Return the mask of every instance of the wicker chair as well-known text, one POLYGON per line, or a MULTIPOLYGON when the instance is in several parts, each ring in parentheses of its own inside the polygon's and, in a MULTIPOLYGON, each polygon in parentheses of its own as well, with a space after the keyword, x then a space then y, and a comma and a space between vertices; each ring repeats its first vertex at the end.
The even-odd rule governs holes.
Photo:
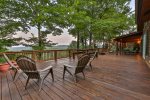
POLYGON ((14 80, 18 78, 23 72, 18 66, 16 66, 13 64, 5 53, 3 53, 3 55, 5 59, 9 65, 9 67, 10 65, 9 70, 13 70, 15 73, 13 79, 14 80))
POLYGON ((80 58, 77 63, 77 65, 73 66, 75 65, 70 65, 66 64, 64 65, 63 78, 64 80, 65 73, 66 71, 71 75, 73 76, 75 83, 77 81, 76 78, 76 74, 81 73, 83 74, 85 80, 85 77, 84 70, 86 66, 89 61, 90 57, 89 55, 84 55, 81 57, 80 58))
POLYGON ((16 60, 17 63, 20 68, 20 70, 21 68, 23 72, 28 76, 27 81, 25 86, 25 90, 30 79, 38 79, 39 84, 40 82, 39 92, 41 90, 44 79, 49 75, 50 72, 52 76, 52 80, 54 81, 53 71, 52 66, 46 65, 49 66, 42 70, 37 70, 36 63, 35 61, 28 57, 24 56, 19 56, 16 60))

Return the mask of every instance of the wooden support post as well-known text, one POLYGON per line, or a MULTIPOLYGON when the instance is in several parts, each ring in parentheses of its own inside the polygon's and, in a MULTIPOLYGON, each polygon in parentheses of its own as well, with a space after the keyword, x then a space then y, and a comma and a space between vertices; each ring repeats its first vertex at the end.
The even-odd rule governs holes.
POLYGON ((120 53, 122 56, 122 47, 123 43, 121 41, 120 43, 120 53))
POLYGON ((124 42, 122 42, 122 55, 124 52, 124 42))
POLYGON ((116 55, 118 55, 118 40, 116 43, 116 55))
POLYGON ((73 51, 73 59, 75 59, 75 53, 73 51))
POLYGON ((71 59, 71 50, 67 51, 69 52, 69 59, 71 59))
POLYGON ((119 45, 120 45, 119 48, 119 52, 121 56, 121 41, 119 45))
POLYGON ((36 60, 36 54, 33 50, 32 53, 32 59, 36 60))
POLYGON ((126 43, 124 41, 123 46, 123 55, 124 53, 124 48, 126 48, 126 43))
POLYGON ((123 43, 121 41, 121 54, 123 54, 123 43))
POLYGON ((55 50, 54 53, 54 60, 57 61, 57 50, 55 50))

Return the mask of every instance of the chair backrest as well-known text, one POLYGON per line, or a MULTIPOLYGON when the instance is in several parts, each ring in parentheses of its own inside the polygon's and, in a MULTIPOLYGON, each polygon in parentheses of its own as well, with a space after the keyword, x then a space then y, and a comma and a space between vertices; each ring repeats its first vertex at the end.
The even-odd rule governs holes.
POLYGON ((40 76, 38 71, 37 70, 35 61, 28 57, 24 56, 19 56, 16 60, 17 63, 20 68, 26 75, 30 76, 30 78, 39 78, 40 76))
POLYGON ((3 55, 5 59, 10 66, 10 68, 16 68, 16 67, 10 60, 4 52, 3 55))
POLYGON ((91 60, 94 60, 96 57, 98 52, 96 50, 93 55, 90 56, 91 60))
POLYGON ((89 55, 84 55, 81 57, 80 58, 78 61, 77 66, 75 72, 76 73, 82 72, 86 66, 89 61, 90 57, 89 55))
POLYGON ((77 55, 78 60, 87 53, 81 53, 77 55))

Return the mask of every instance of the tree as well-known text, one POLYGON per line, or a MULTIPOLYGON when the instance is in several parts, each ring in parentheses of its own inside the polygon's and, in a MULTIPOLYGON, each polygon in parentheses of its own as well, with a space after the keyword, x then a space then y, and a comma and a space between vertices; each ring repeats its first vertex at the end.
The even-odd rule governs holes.
MULTIPOLYGON (((64 10, 63 6, 58 5, 57 2, 49 0, 14 0, 10 0, 11 3, 9 5, 11 6, 7 9, 11 9, 10 16, 16 23, 21 24, 19 25, 23 27, 24 28, 19 30, 22 31, 26 33, 28 33, 31 27, 33 27, 37 28, 38 32, 38 37, 36 37, 33 35, 32 35, 33 37, 29 39, 30 40, 24 39, 28 42, 35 43, 36 41, 36 48, 40 49, 44 49, 46 45, 50 45, 52 44, 51 41, 46 40, 46 38, 48 34, 59 35, 63 32, 62 29, 63 28, 65 27, 65 24, 63 20, 64 18, 63 13, 64 13, 63 9, 64 10)), ((33 32, 32 34, 34 34, 33 32)))
POLYGON ((12 36, 16 34, 16 31, 20 30, 19 29, 18 27, 21 25, 15 21, 13 21, 15 20, 11 18, 9 12, 10 14, 10 8, 9 10, 10 6, 10 1, 8 0, 2 0, 0 3, 0 51, 3 52, 1 51, 6 51, 8 46, 17 45, 21 39, 22 38, 15 38, 12 36))
POLYGON ((81 0, 74 0, 76 1, 72 2, 71 9, 68 16, 70 18, 68 19, 71 26, 70 28, 69 26, 69 33, 76 37, 77 37, 77 49, 81 48, 80 47, 80 41, 83 43, 82 41, 84 41, 82 37, 81 39, 83 32, 84 34, 86 29, 87 31, 87 28, 89 21, 90 20, 88 16, 86 16, 86 12, 84 11, 82 7, 84 7, 84 5, 86 1, 85 0, 79 1, 81 0))
POLYGON ((68 49, 76 49, 77 42, 76 41, 72 41, 68 47, 68 49))
MULTIPOLYGON (((124 34, 128 31, 126 30, 133 30, 130 28, 135 28, 134 26, 133 15, 130 8, 129 7, 129 1, 131 0, 7 0, 8 3, 5 6, 5 13, 7 17, 9 15, 10 22, 12 23, 9 23, 5 20, 3 27, 8 27, 10 24, 9 30, 14 31, 22 31, 26 33, 28 33, 31 27, 36 27, 38 31, 38 37, 35 37, 34 33, 32 33, 32 37, 28 39, 29 40, 25 39, 26 41, 31 43, 32 44, 36 44, 33 46, 39 49, 44 49, 46 45, 50 45, 54 44, 52 42, 47 40, 46 38, 48 34, 59 35, 62 33, 62 29, 64 28, 68 28, 69 33, 73 35, 73 36, 77 38, 77 44, 76 48, 78 49, 82 47, 83 48, 88 48, 86 47, 94 48, 97 41, 98 43, 103 42, 103 44, 106 44, 111 41, 111 39, 119 35, 124 34)), ((5 32, 4 28, 3 30, 3 34, 5 32)))
POLYGON ((108 41, 112 41, 110 40, 118 35, 123 34, 128 30, 130 30, 131 23, 134 27, 134 25, 132 22, 133 19, 131 19, 131 10, 129 7, 129 1, 131 0, 72 0, 72 1, 67 3, 64 1, 68 8, 69 6, 71 9, 68 15, 69 18, 68 19, 71 27, 69 27, 69 33, 76 37, 77 37, 77 49, 79 49, 81 43, 82 45, 82 47, 87 43, 82 41, 89 41, 89 47, 92 48, 93 48, 97 40, 98 41, 104 41, 102 42, 108 41))

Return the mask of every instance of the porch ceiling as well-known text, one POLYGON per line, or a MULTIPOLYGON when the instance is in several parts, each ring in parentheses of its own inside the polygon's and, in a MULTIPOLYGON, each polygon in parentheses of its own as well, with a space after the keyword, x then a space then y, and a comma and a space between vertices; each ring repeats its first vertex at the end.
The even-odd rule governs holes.
POLYGON ((140 32, 135 32, 133 33, 132 33, 120 36, 115 38, 114 40, 120 42, 126 43, 127 42, 136 42, 141 41, 141 39, 142 33, 140 32))

